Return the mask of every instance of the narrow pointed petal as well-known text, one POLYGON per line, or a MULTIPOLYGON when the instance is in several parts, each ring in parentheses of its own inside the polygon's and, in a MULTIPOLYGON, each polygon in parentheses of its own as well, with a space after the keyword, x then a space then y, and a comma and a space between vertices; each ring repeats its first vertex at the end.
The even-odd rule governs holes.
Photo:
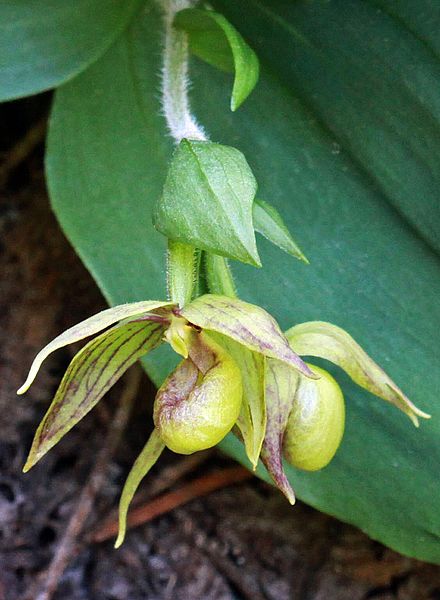
POLYGON ((161 324, 152 322, 131 322, 113 328, 89 342, 72 360, 64 376, 53 400, 36 433, 24 470, 27 471, 63 437, 73 426, 87 414, 135 361, 160 343, 164 329, 161 324))
POLYGON ((53 340, 40 351, 35 358, 29 372, 27 379, 17 392, 20 395, 26 392, 34 380, 42 364, 50 354, 59 349, 68 345, 96 334, 122 320, 137 315, 142 315, 161 308, 174 306, 173 303, 160 301, 146 301, 119 305, 102 311, 68 329, 53 340))
POLYGON ((273 317, 263 309, 257 306, 237 299, 218 295, 208 294, 198 298, 185 307, 180 313, 189 321, 202 328, 222 334, 238 342, 250 350, 281 361, 295 368, 306 377, 316 378, 316 376, 295 352, 291 349, 287 340, 273 317))
POLYGON ((119 530, 117 539, 115 543, 115 548, 120 547, 124 540, 126 532, 126 525, 128 509, 138 487, 142 480, 157 461, 165 447, 165 445, 156 429, 154 429, 149 439, 136 460, 129 474, 123 489, 119 505, 119 530))
POLYGON ((266 433, 261 452, 261 459, 276 485, 284 494, 292 505, 295 501, 294 492, 285 474, 282 461, 283 445, 283 439, 298 384, 301 376, 283 363, 269 358, 265 360, 265 392, 267 416, 266 433))
POLYGON ((215 335, 214 339, 224 347, 236 362, 240 370, 243 384, 243 399, 240 414, 236 423, 240 431, 245 446, 246 452, 254 470, 257 466, 266 429, 266 407, 264 393, 264 370, 264 357, 260 354, 249 350, 231 339, 219 334, 210 334, 215 335))
POLYGON ((315 321, 300 324, 293 327, 286 332, 286 336, 293 350, 303 356, 311 356, 320 357, 330 361, 342 368, 351 378, 355 383, 379 397, 393 404, 408 416, 414 424, 418 427, 418 417, 425 418, 431 418, 428 414, 417 408, 391 379, 365 352, 346 331, 330 323, 315 321))

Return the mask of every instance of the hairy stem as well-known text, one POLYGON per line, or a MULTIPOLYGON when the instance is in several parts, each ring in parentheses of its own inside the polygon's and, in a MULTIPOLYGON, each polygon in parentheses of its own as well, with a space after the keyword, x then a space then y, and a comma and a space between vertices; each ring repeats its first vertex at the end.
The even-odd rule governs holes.
MULTIPOLYGON (((177 144, 184 138, 196 140, 208 141, 208 137, 191 112, 188 94, 188 43, 187 34, 173 27, 173 20, 178 11, 191 7, 195 4, 195 0, 159 0, 164 15, 165 37, 163 52, 162 77, 162 105, 169 132, 177 144)), ((183 300, 190 301, 190 292, 194 285, 194 272, 190 267, 188 258, 191 253, 191 248, 174 244, 170 241, 168 257, 168 287, 171 297, 182 305, 183 300), (186 258, 184 268, 181 258, 186 258)), ((212 282, 217 282, 210 291, 221 293, 230 296, 236 296, 233 280, 227 261, 222 256, 207 256, 207 261, 210 265, 212 282)))
POLYGON ((162 0, 160 4, 164 14, 165 38, 163 52, 162 79, 162 99, 163 109, 169 131, 177 144, 184 138, 196 140, 207 140, 205 133, 191 113, 188 95, 188 45, 187 34, 173 27, 173 21, 177 12, 194 4, 194 0, 162 0))
POLYGON ((173 241, 168 239, 167 272, 167 282, 168 292, 170 299, 182 307, 191 301, 195 284, 196 270, 196 262, 197 256, 195 248, 189 245, 173 241))

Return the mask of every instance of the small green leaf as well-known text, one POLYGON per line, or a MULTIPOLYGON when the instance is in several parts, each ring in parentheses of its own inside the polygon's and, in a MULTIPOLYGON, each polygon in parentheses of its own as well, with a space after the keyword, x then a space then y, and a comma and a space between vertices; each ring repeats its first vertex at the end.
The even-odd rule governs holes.
POLYGON ((119 305, 100 312, 68 329, 53 340, 40 351, 35 358, 31 366, 27 379, 17 392, 20 395, 27 391, 34 380, 42 364, 51 353, 66 346, 96 334, 121 320, 138 315, 146 314, 159 308, 171 307, 174 305, 170 302, 156 301, 144 301, 119 305))
POLYGON ((204 329, 211 330, 231 338, 251 350, 272 358, 275 358, 293 367, 307 377, 317 378, 314 374, 290 347, 285 337, 274 318, 261 307, 233 298, 218 295, 208 294, 196 299, 181 311, 181 315, 190 322, 204 329))
POLYGON ((155 228, 172 240, 193 246, 256 266, 261 266, 257 250, 252 220, 252 205, 257 187, 255 179, 244 155, 235 148, 210 142, 183 139, 174 153, 163 190, 162 196, 156 208, 155 217, 155 228))
POLYGON ((235 70, 235 74, 231 100, 231 110, 235 111, 246 99, 256 85, 259 75, 259 61, 254 51, 250 48, 241 35, 223 15, 210 10, 189 8, 181 11, 177 14, 173 24, 178 28, 185 30, 189 37, 189 43, 191 52, 213 66, 228 72, 235 70))
POLYGON ((264 357, 259 353, 249 350, 237 342, 223 335, 217 334, 210 334, 215 336, 214 339, 224 346, 237 364, 241 374, 243 389, 243 399, 240 414, 236 423, 241 433, 247 455, 255 471, 257 466, 266 429, 266 409, 264 393, 264 357))
POLYGON ((261 459, 277 487, 282 491, 292 505, 295 501, 295 494, 284 471, 282 456, 283 437, 287 424, 289 415, 292 409, 296 389, 300 379, 299 374, 278 360, 265 359, 265 397, 267 416, 266 432, 261 452, 261 459))
POLYGON ((319 357, 330 361, 342 368, 351 378, 355 383, 379 397, 393 404, 402 411, 411 419, 415 426, 418 426, 418 417, 425 418, 431 418, 428 414, 417 408, 388 376, 363 350, 346 331, 330 323, 314 321, 300 324, 293 327, 286 332, 286 336, 291 346, 298 354, 319 357))
POLYGON ((129 474, 123 489, 119 505, 119 531, 117 539, 115 543, 115 548, 121 547, 124 540, 126 531, 126 523, 129 506, 140 483, 152 467, 157 461, 165 447, 164 443, 160 437, 158 431, 154 429, 149 439, 136 460, 129 474))
POLYGON ((40 92, 58 85, 73 77, 99 58, 123 31, 145 0, 127 0, 123 2, 116 0, 77 0, 73 2, 65 0, 3 0, 0 4, 0 101, 12 99, 40 92))
POLYGON ((54 398, 46 414, 38 427, 24 470, 26 472, 38 461, 73 427, 88 413, 133 363, 160 343, 164 329, 163 324, 147 321, 134 321, 122 325, 118 325, 89 342, 72 360, 62 380, 54 398))
POLYGON ((268 239, 272 243, 287 253, 300 260, 308 264, 309 262, 293 239, 280 214, 273 206, 259 199, 255 199, 253 206, 253 217, 254 227, 256 231, 268 239))

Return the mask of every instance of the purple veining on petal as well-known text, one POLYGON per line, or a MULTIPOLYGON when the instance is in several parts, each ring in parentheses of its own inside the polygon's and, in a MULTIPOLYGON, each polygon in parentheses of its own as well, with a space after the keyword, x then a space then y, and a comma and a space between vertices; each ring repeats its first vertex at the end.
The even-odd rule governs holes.
POLYGON ((282 457, 282 447, 284 434, 291 409, 298 380, 296 373, 282 362, 268 358, 266 362, 266 382, 265 386, 267 419, 266 433, 261 452, 261 458, 268 471, 278 488, 285 494, 289 501, 293 504, 295 500, 294 493, 284 471, 282 457))
POLYGON ((220 296, 207 295, 199 298, 182 310, 181 314, 191 322, 204 328, 219 332, 263 354, 283 361, 291 365, 307 376, 314 378, 314 375, 303 361, 290 347, 274 318, 261 308, 236 299, 225 298, 220 296))

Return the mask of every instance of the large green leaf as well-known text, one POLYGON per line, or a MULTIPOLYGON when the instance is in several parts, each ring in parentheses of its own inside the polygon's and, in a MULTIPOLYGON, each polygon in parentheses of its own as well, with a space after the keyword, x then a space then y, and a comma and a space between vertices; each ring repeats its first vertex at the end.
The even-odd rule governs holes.
POLYGON ((60 0, 1 0, 0 5, 0 101, 16 98, 36 93, 56 86, 74 76, 98 58, 122 32, 138 9, 145 0, 60 0))
POLYGON ((217 4, 240 26, 242 32, 256 48, 261 59, 276 63, 277 73, 296 95, 305 101, 325 127, 335 136, 333 151, 350 154, 359 169, 366 174, 390 203, 398 209, 436 250, 440 250, 440 204, 439 200, 440 74, 440 3, 431 1, 395 0, 323 0, 287 2, 283 0, 250 0, 243 20, 243 1, 218 0, 217 4))
MULTIPOLYGON (((260 83, 238 116, 230 113, 224 104, 229 91, 227 77, 200 63, 194 64, 194 107, 215 141, 236 145, 247 157, 258 179, 261 197, 268 198, 285 218, 312 263, 308 266, 293 260, 263 240, 261 246, 262 270, 239 264, 235 268, 241 298, 266 307, 285 328, 306 320, 327 320, 347 329, 420 408, 433 415, 416 430, 402 413, 351 384, 341 372, 326 366, 343 386, 347 402, 347 426, 344 440, 332 464, 321 472, 303 473, 289 467, 285 468, 299 498, 365 530, 369 535, 409 555, 440 563, 440 504, 438 482, 440 423, 440 343, 437 331, 440 321, 440 260, 435 253, 412 225, 411 203, 424 222, 433 224, 438 206, 433 203, 432 178, 438 178, 440 142, 433 137, 438 119, 410 94, 407 78, 415 75, 414 60, 420 73, 434 65, 434 56, 427 58, 425 44, 399 23, 373 9, 363 18, 370 2, 286 2, 281 4, 324 42, 332 37, 341 51, 332 51, 329 71, 317 69, 317 56, 327 55, 309 44, 311 59, 302 45, 306 33, 288 37, 283 17, 270 18, 253 2, 235 1, 227 9, 241 8, 247 19, 234 21, 256 46, 260 37, 268 44, 280 43, 280 50, 259 48, 264 61, 260 83), (350 138, 337 139, 324 119, 324 106, 341 115, 339 128, 354 118, 352 104, 362 96, 364 104, 353 105, 359 113, 350 138), (385 60, 388 66, 387 86, 367 73, 385 60), (393 132, 377 115, 390 115, 392 98, 396 109, 393 132), (385 39, 393 28, 393 43, 365 47, 369 38, 385 39), (381 161, 371 157, 371 131, 375 132, 381 161), (424 135, 428 148, 414 158, 414 147, 422 145, 424 135), (342 41, 351 32, 351 49, 343 52, 342 41), (313 84, 312 101, 299 91, 313 84), (298 72, 292 80, 288 66, 293 62, 298 72), (395 207, 404 199, 407 209, 396 212, 395 207), (355 58, 362 67, 362 74, 352 67, 355 58), (351 74, 340 90, 344 70, 351 74), (354 29, 359 34, 358 45, 354 43, 354 29)), ((149 15, 138 22, 99 62, 57 92, 50 130, 47 163, 52 203, 65 231, 111 303, 164 297, 164 239, 151 227, 152 208, 160 194, 172 148, 166 135, 157 95, 159 24, 149 15)), ((146 366, 157 384, 171 368, 170 358, 155 351, 146 366)), ((419 93, 431 99, 440 92, 439 80, 433 76, 420 79, 419 93)), ((230 436, 221 447, 246 462, 241 443, 230 436)))

